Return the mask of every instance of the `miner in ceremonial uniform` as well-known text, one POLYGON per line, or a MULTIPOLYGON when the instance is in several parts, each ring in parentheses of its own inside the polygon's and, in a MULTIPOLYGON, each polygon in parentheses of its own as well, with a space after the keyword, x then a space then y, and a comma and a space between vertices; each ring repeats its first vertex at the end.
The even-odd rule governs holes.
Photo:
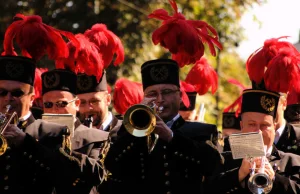
POLYGON ((109 133, 84 126, 76 117, 76 113, 79 109, 80 101, 76 95, 76 86, 77 78, 76 74, 71 71, 63 69, 56 69, 54 70, 48 71, 42 74, 42 89, 44 108, 44 113, 61 114, 69 114, 73 115, 75 119, 74 128, 74 133, 71 138, 73 154, 80 158, 83 157, 87 158, 89 163, 85 164, 82 168, 82 174, 78 177, 78 181, 73 184, 68 192, 73 193, 90 193, 91 187, 100 184, 102 176, 102 168, 97 162, 99 155, 100 147, 103 141, 107 139, 109 133))
MULTIPOLYGON (((186 122, 178 113, 180 106, 181 96, 179 78, 179 68, 176 61, 168 59, 149 60, 143 64, 141 68, 144 97, 142 104, 156 107, 156 122, 154 131, 149 137, 155 142, 154 136, 158 136, 157 142, 151 145, 152 151, 147 144, 147 137, 136 137, 128 132, 124 124, 126 113, 125 114, 123 124, 118 132, 116 140, 112 143, 105 159, 105 167, 111 174, 108 178, 108 182, 115 182, 118 186, 102 192, 101 187, 105 182, 100 186, 100 193, 120 193, 120 192, 133 193, 201 193, 203 176, 211 175, 217 166, 222 164, 222 158, 207 136, 203 136, 202 131, 216 128, 216 126, 208 124, 192 122, 186 122)), ((134 121, 135 122, 144 122, 139 120, 134 121)))
MULTIPOLYGON (((262 133, 264 144, 267 147, 266 156, 268 160, 265 166, 265 172, 273 182, 273 187, 270 193, 299 193, 300 189, 299 180, 300 156, 290 153, 286 153, 278 150, 273 144, 275 136, 275 120, 277 107, 280 96, 278 93, 263 90, 250 89, 243 92, 242 112, 241 119, 241 133, 254 132, 258 132, 262 133)), ((206 193, 251 193, 248 188, 248 183, 251 165, 248 159, 233 160, 230 152, 223 153, 225 160, 225 167, 224 172, 221 173, 217 180, 213 180, 206 188, 206 193)), ((257 163, 256 169, 260 168, 259 163, 257 163)))
POLYGON ((111 131, 115 131, 121 126, 121 121, 116 118, 109 110, 109 107, 111 103, 111 95, 108 93, 107 88, 106 72, 104 70, 100 81, 97 81, 96 77, 92 75, 92 77, 82 73, 77 75, 77 80, 76 84, 78 97, 80 101, 79 112, 79 117, 82 122, 87 122, 90 118, 92 123, 92 127, 98 129, 109 132, 111 131))
POLYGON ((70 182, 75 181, 72 173, 80 172, 80 167, 77 159, 70 156, 68 144, 69 129, 63 126, 49 123, 41 120, 35 120, 30 111, 34 95, 33 85, 34 77, 35 64, 33 60, 25 57, 9 56, 0 56, 0 64, 3 71, 0 72, 0 112, 5 113, 7 105, 11 106, 9 114, 16 112, 19 119, 18 125, 9 124, 1 136, 7 140, 8 147, 0 157, 0 163, 2 167, 0 171, 0 192, 13 194, 18 193, 52 193, 54 186, 58 188, 70 182))
POLYGON ((243 91, 241 112, 241 133, 256 132, 261 133, 266 151, 265 149, 266 156, 265 165, 261 168, 262 163, 262 158, 248 158, 233 160, 232 152, 224 152, 225 163, 224 168, 216 179, 210 179, 211 177, 206 180, 209 184, 205 185, 205 191, 208 193, 250 193, 250 188, 255 188, 253 193, 263 193, 265 188, 270 188, 270 191, 265 191, 268 193, 276 194, 287 193, 300 193, 300 187, 299 182, 300 156, 295 154, 280 151, 274 143, 276 136, 276 122, 278 122, 279 112, 284 110, 284 104, 279 100, 282 100, 282 93, 288 93, 293 89, 299 92, 299 65, 298 52, 291 43, 281 40, 282 38, 266 40, 263 47, 254 52, 248 59, 246 64, 249 77, 252 82, 252 89, 247 89, 243 91), (267 182, 260 182, 261 175, 255 183, 249 185, 252 175, 251 170, 255 173, 264 168, 264 172, 270 181, 269 187, 263 185, 267 182), (281 76, 279 80, 277 75, 286 75, 291 76, 281 76), (261 183, 261 187, 257 184, 261 183))
POLYGON ((19 119, 12 118, 16 125, 10 124, 1 133, 2 138, 1 145, 5 148, 4 138, 8 145, 7 149, 2 149, 3 153, 0 157, 0 163, 2 167, 0 171, 0 193, 22 194, 32 193, 36 194, 45 193, 66 193, 66 191, 61 191, 64 187, 78 181, 78 175, 81 171, 81 164, 86 162, 84 158, 77 158, 71 155, 70 129, 65 126, 63 126, 41 120, 35 120, 30 110, 35 96, 33 85, 35 78, 35 63, 46 54, 52 59, 62 58, 68 56, 67 46, 62 34, 68 39, 74 39, 74 34, 67 32, 58 30, 43 23, 41 17, 36 15, 31 16, 27 16, 20 14, 16 14, 14 21, 6 30, 4 42, 4 51, 0 59, 1 70, 0 75, 0 112, 4 114, 8 113, 7 118, 15 112, 19 119), (18 45, 24 57, 17 56, 13 45, 18 45), (13 43, 16 38, 16 44, 13 43))

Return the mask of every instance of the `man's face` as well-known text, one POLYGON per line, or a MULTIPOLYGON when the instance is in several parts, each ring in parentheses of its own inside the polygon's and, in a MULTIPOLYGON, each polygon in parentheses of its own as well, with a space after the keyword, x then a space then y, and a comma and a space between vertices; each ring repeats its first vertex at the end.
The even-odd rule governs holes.
POLYGON ((146 88, 144 92, 146 98, 155 98, 155 104, 159 107, 163 107, 163 109, 161 113, 159 113, 159 115, 165 122, 169 121, 175 117, 178 113, 180 107, 181 97, 181 93, 179 89, 176 85, 170 84, 156 84, 158 85, 153 85, 146 88))
POLYGON ((264 144, 269 149, 272 145, 274 141, 275 136, 275 132, 274 128, 275 128, 273 117, 271 115, 267 115, 262 113, 252 112, 246 112, 242 114, 241 127, 241 132, 243 133, 254 132, 258 132, 262 133, 264 144))
POLYGON ((54 91, 50 91, 44 94, 43 97, 44 109, 44 113, 61 114, 71 114, 75 116, 76 116, 76 112, 79 110, 79 106, 80 102, 72 93, 66 91, 62 91, 56 90, 54 91))
POLYGON ((15 111, 18 115, 18 117, 22 117, 26 115, 29 111, 31 106, 34 99, 33 87, 28 84, 16 81, 6 80, 0 80, 0 112, 3 113, 6 111, 6 107, 7 105, 11 105, 11 109, 10 113, 15 111))
POLYGON ((82 94, 79 94, 78 96, 81 102, 79 109, 79 117, 81 121, 84 121, 84 119, 90 116, 94 117, 93 118, 93 126, 99 128, 102 124, 106 118, 108 114, 108 108, 111 102, 111 97, 106 90, 101 92, 94 92, 82 94))

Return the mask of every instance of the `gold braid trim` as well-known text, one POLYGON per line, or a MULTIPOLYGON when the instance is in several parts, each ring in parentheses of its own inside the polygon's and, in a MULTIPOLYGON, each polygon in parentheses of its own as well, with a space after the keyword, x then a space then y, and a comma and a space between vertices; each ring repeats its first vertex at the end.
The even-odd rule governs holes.
POLYGON ((101 149, 99 157, 100 158, 99 163, 100 161, 100 165, 103 170, 103 177, 101 181, 102 184, 103 180, 107 181, 108 177, 112 175, 105 167, 105 163, 104 165, 105 159, 110 148, 110 144, 111 140, 109 136, 108 138, 105 142, 101 149))
POLYGON ((70 136, 63 135, 63 139, 62 146, 63 147, 59 148, 60 153, 61 153, 70 160, 72 161, 76 161, 80 167, 81 163, 79 159, 73 156, 71 156, 71 146, 70 136), (69 154, 65 151, 68 151, 70 154, 69 154))

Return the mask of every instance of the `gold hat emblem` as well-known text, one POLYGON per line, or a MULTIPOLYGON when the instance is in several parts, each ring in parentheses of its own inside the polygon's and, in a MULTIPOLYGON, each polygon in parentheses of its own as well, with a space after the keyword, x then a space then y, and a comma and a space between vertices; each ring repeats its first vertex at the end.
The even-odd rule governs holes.
POLYGON ((268 112, 272 112, 275 108, 275 99, 273 98, 268 98, 264 95, 263 97, 262 95, 260 102, 263 109, 268 112))
POLYGON ((159 82, 163 81, 167 79, 169 74, 168 69, 166 66, 158 66, 160 67, 155 66, 157 67, 152 67, 150 71, 150 73, 151 77, 154 81, 159 82))
POLYGON ((17 78, 23 75, 24 73, 24 66, 22 64, 18 63, 14 63, 10 61, 9 62, 8 61, 6 65, 6 69, 5 69, 7 74, 12 78, 17 78))
POLYGON ((60 82, 60 77, 57 73, 53 73, 49 72, 51 73, 46 73, 46 75, 44 77, 43 82, 45 87, 48 88, 54 88, 58 86, 60 82))
POLYGON ((77 88, 81 91, 87 91, 93 86, 93 82, 92 77, 84 75, 80 76, 78 76, 77 79, 77 88))
POLYGON ((224 127, 226 128, 230 128, 234 126, 235 121, 234 117, 224 117, 223 122, 224 127))

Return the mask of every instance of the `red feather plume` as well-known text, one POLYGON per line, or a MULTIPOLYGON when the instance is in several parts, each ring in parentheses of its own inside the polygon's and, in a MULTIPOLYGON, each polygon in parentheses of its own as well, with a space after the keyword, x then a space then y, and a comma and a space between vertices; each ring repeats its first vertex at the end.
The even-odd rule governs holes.
POLYGON ((60 59, 56 61, 56 68, 59 69, 63 68, 64 69, 69 69, 74 72, 77 73, 84 73, 90 76, 95 75, 98 81, 99 81, 102 75, 103 71, 103 62, 102 57, 98 52, 98 47, 93 43, 89 41, 87 37, 82 34, 76 34, 75 37, 79 43, 79 48, 76 44, 75 46, 72 40, 68 44, 68 46, 70 54, 68 58, 60 59))
POLYGON ((35 99, 43 97, 42 96, 42 82, 41 75, 45 72, 49 70, 46 68, 36 68, 35 71, 34 89, 35 95, 35 99))
POLYGON ((300 93, 295 91, 293 88, 288 94, 287 97, 287 105, 295 104, 299 104, 300 102, 300 93))
POLYGON ((85 31, 84 35, 88 37, 89 40, 97 45, 99 50, 98 50, 100 54, 101 53, 104 63, 104 68, 107 68, 111 63, 115 54, 116 54, 116 58, 114 62, 115 67, 116 66, 120 64, 124 61, 124 48, 121 41, 118 36, 116 36, 112 31, 108 30, 105 24, 94 24, 91 29, 85 31))
POLYGON ((115 84, 114 94, 113 98, 114 100, 114 108, 119 114, 124 115, 128 108, 133 105, 138 104, 141 102, 144 96, 142 84, 137 82, 130 81, 124 78, 120 78, 115 84))
POLYGON ((279 50, 283 48, 290 48, 296 52, 298 52, 297 51, 291 43, 284 41, 280 41, 280 39, 285 38, 287 38, 287 36, 283 36, 283 37, 269 39, 264 42, 264 46, 260 48, 250 55, 246 63, 246 67, 250 80, 251 80, 258 84, 264 79, 265 68, 267 67, 269 63, 272 59, 274 57, 278 54, 279 50))
POLYGON ((265 73, 264 80, 265 85, 267 90, 278 92, 286 93, 291 90, 293 89, 297 92, 300 92, 300 70, 299 66, 300 62, 300 57, 298 52, 296 53, 294 49, 295 48, 284 47, 279 50, 277 55, 269 62, 268 67, 265 73))
POLYGON ((201 58, 192 68, 188 74, 185 80, 187 83, 191 84, 195 87, 195 91, 200 95, 207 93, 210 88, 213 95, 216 91, 218 86, 218 76, 215 70, 209 65, 207 60, 205 58, 201 58))
POLYGON ((183 14, 179 13, 175 0, 168 0, 174 11, 174 15, 168 15, 167 11, 163 9, 158 9, 151 13, 148 17, 151 18, 155 18, 163 21, 162 26, 154 31, 152 38, 153 43, 156 45, 160 42, 160 45, 169 50, 172 54, 172 59, 176 60, 181 68, 185 65, 193 64, 203 56, 204 52, 204 43, 208 44, 211 53, 214 57, 216 55, 215 46, 222 50, 222 46, 218 39, 218 34, 214 28, 203 21, 187 20, 183 14))
POLYGON ((181 99, 185 107, 189 107, 190 106, 190 102, 189 98, 187 94, 187 92, 196 92, 194 86, 185 82, 186 81, 180 81, 180 90, 182 94, 182 98, 181 99))
POLYGON ((70 32, 59 30, 47 25, 42 22, 42 18, 39 15, 27 16, 21 14, 17 14, 14 18, 14 22, 9 26, 5 33, 4 45, 5 55, 13 55, 14 49, 13 44, 13 40, 15 39, 22 52, 22 55, 27 57, 32 58, 37 61, 44 55, 47 54, 50 59, 55 60, 61 58, 65 58, 69 56, 69 51, 67 45, 62 36, 64 36, 70 40, 76 42, 74 35, 70 32))
POLYGON ((247 87, 245 86, 237 80, 233 79, 228 79, 227 81, 232 84, 237 86, 240 90, 240 95, 232 104, 225 108, 223 112, 234 112, 235 110, 235 116, 238 117, 241 111, 242 98, 242 94, 243 90, 247 89, 247 87))

